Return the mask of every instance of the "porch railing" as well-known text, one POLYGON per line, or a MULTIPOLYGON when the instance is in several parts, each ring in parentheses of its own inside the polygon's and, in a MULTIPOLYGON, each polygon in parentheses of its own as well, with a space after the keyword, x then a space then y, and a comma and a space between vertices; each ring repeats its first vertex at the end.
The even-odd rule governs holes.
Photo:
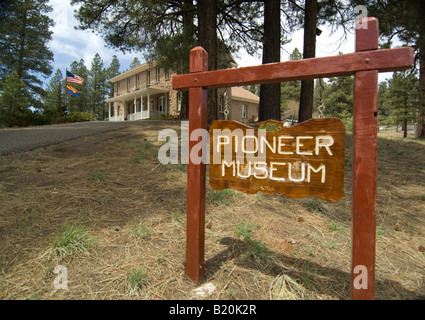
MULTIPOLYGON (((167 112, 163 111, 150 110, 150 114, 147 110, 142 110, 144 111, 128 114, 127 116, 127 120, 129 121, 133 121, 138 120, 147 119, 150 117, 158 117, 162 114, 167 114, 165 113, 167 112)), ((109 121, 123 121, 125 120, 123 116, 111 116, 110 118, 109 116, 109 121)))
POLYGON ((124 117, 122 116, 111 116, 110 118, 109 116, 109 121, 124 121, 124 117))

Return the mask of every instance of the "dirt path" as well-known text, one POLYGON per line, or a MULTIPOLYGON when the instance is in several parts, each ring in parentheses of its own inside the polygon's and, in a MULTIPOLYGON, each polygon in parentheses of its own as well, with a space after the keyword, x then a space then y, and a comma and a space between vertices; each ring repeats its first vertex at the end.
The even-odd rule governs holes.
MULTIPOLYGON (((158 131, 164 128, 174 128, 179 134, 180 122, 145 121, 144 123, 100 134, 81 137, 30 151, 0 157, 0 299, 194 299, 193 289, 210 281, 215 287, 215 291, 204 299, 247 299, 251 300, 286 299, 350 299, 352 138, 347 136, 344 198, 340 202, 331 204, 314 198, 294 200, 267 194, 246 195, 232 190, 214 191, 208 186, 206 209, 206 275, 201 284, 194 283, 184 275, 186 216, 186 167, 182 165, 160 165, 157 158, 159 146, 158 131), (59 238, 74 224, 85 227, 85 242, 93 238, 95 246, 78 247, 79 253, 60 256, 59 238), (58 264, 68 269, 68 289, 57 289, 54 285, 58 264)), ((425 299, 425 145, 409 141, 378 139, 377 239, 376 254, 376 299, 425 299)))

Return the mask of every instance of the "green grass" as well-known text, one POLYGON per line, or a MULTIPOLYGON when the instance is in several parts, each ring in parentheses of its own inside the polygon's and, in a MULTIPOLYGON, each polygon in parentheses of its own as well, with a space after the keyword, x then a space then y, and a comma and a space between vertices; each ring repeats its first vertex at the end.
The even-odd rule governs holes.
POLYGON ((179 211, 177 211, 173 213, 172 217, 172 221, 178 222, 178 223, 183 221, 185 217, 185 212, 179 211))
POLYGON ((235 228, 235 232, 236 236, 241 237, 246 241, 252 240, 253 236, 254 238, 254 233, 253 231, 258 228, 258 225, 252 223, 248 221, 242 221, 242 222, 238 224, 235 228))
POLYGON ((261 262, 265 260, 271 252, 267 244, 263 240, 259 239, 253 239, 255 235, 253 231, 258 228, 258 225, 251 223, 248 221, 243 221, 235 227, 235 232, 236 236, 241 237, 247 244, 246 249, 242 257, 253 257, 256 261, 261 262))
POLYGON ((263 240, 259 239, 255 239, 248 241, 248 245, 244 255, 253 257, 256 261, 261 262, 262 262, 267 259, 267 258, 271 252, 271 251, 268 246, 263 240))
POLYGON ((137 237, 141 239, 145 239, 149 237, 150 233, 149 229, 146 225, 145 223, 141 222, 139 223, 135 223, 131 228, 131 235, 135 237, 137 237))
POLYGON ((310 290, 314 290, 314 282, 317 276, 317 273, 314 267, 311 265, 309 261, 305 261, 302 266, 301 269, 301 278, 304 283, 306 288, 310 290))
POLYGON ((154 150, 154 146, 152 142, 146 140, 137 145, 137 152, 133 159, 133 163, 143 164, 143 159, 150 157, 153 154, 154 150))
POLYGON ((397 161, 400 161, 401 157, 404 155, 404 151, 398 150, 391 150, 390 153, 394 155, 397 161))
POLYGON ((330 231, 335 232, 341 233, 345 233, 344 228, 345 227, 338 223, 337 222, 331 221, 328 226, 330 231))
POLYGON ((22 220, 21 219, 20 225, 22 228, 26 228, 32 225, 32 224, 34 220, 35 219, 33 214, 26 214, 22 220))
POLYGON ((133 163, 142 164, 143 162, 141 155, 137 154, 133 159, 133 163))
POLYGON ((175 179, 176 177, 177 176, 173 173, 168 173, 168 175, 167 173, 163 179, 165 181, 171 181, 175 179))
POLYGON ((404 138, 400 135, 396 135, 392 136, 383 136, 379 138, 382 138, 392 140, 404 141, 408 141, 415 142, 422 144, 425 144, 425 139, 419 139, 412 135, 408 135, 408 137, 406 138, 404 138))
POLYGON ((381 227, 377 226, 379 227, 376 227, 376 238, 378 239, 383 238, 381 237, 385 234, 385 230, 381 227))
POLYGON ((207 198, 209 202, 213 204, 217 204, 230 205, 231 201, 231 200, 237 193, 235 190, 231 189, 225 189, 223 190, 213 190, 207 193, 207 198))
POLYGON ((96 161, 103 161, 104 159, 104 158, 103 154, 99 152, 95 152, 94 155, 96 161))
POLYGON ((131 291, 132 290, 142 289, 146 282, 148 275, 147 269, 143 267, 139 267, 141 268, 129 270, 127 273, 127 281, 131 291))
POLYGON ((187 164, 160 164, 160 167, 165 170, 173 171, 174 172, 178 172, 187 173, 187 164))
POLYGON ((77 223, 70 225, 66 225, 58 236, 57 236, 52 245, 53 253, 55 256, 61 259, 77 254, 84 253, 89 253, 91 250, 96 249, 96 238, 90 235, 87 231, 86 227, 81 225, 77 223))
POLYGON ((303 203, 303 206, 307 208, 307 209, 311 211, 325 214, 330 215, 332 215, 332 211, 331 210, 324 202, 317 199, 313 199, 303 203))
POLYGON ((88 179, 92 182, 100 182, 105 180, 106 178, 105 174, 100 171, 97 169, 95 172, 91 173, 88 179))

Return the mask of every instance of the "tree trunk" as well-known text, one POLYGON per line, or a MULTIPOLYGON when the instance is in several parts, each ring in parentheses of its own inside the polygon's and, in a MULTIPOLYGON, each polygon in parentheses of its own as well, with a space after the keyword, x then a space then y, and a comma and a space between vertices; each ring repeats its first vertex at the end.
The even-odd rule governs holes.
MULTIPOLYGON (((316 39, 317 17, 318 9, 317 0, 308 0, 305 4, 304 38, 303 59, 311 58, 315 58, 316 44, 316 39)), ((300 106, 299 111, 299 123, 303 122, 312 118, 313 109, 314 91, 314 80, 306 80, 301 82, 300 106)))
MULTIPOLYGON (((184 39, 188 39, 193 37, 196 32, 196 28, 194 24, 194 17, 192 9, 193 5, 193 0, 184 0, 183 5, 185 12, 182 17, 183 21, 183 27, 184 39)), ((188 119, 188 103, 189 99, 188 95, 188 91, 184 91, 182 94, 181 107, 179 117, 181 119, 188 119)), ((188 49, 187 56, 183 59, 186 59, 187 63, 187 68, 185 67, 183 71, 184 73, 188 72, 189 51, 188 49)))
POLYGON ((22 22, 20 35, 20 41, 18 53, 18 59, 17 72, 19 79, 22 79, 23 75, 23 69, 24 57, 26 41, 27 18, 27 11, 26 8, 22 17, 22 22))
MULTIPOLYGON (((197 2, 198 8, 197 7, 198 19, 198 45, 203 47, 208 52, 208 59, 209 71, 216 70, 217 68, 217 28, 216 15, 217 9, 216 4, 216 0, 205 0, 197 2)), ((208 90, 208 101, 207 108, 208 112, 207 117, 207 122, 208 126, 215 120, 217 119, 218 108, 217 107, 217 89, 208 90)))
POLYGON ((187 91, 183 91, 182 94, 181 106, 179 119, 186 120, 188 119, 188 108, 189 96, 189 92, 187 91))
POLYGON ((406 138, 407 138, 407 133, 408 135, 407 128, 408 123, 407 118, 407 112, 404 113, 405 117, 403 121, 403 139, 406 138))
POLYGON ((416 128, 416 133, 415 131, 416 138, 425 138, 425 48, 419 48, 419 59, 420 63, 419 70, 419 107, 416 128))
MULTIPOLYGON (((277 62, 280 62, 280 47, 281 49, 280 40, 281 36, 280 11, 280 0, 268 0, 264 2, 264 27, 263 50, 262 64, 277 62)), ((280 102, 281 97, 280 90, 280 83, 276 83, 274 84, 260 85, 259 120, 262 121, 271 119, 279 121, 281 120, 280 102)))

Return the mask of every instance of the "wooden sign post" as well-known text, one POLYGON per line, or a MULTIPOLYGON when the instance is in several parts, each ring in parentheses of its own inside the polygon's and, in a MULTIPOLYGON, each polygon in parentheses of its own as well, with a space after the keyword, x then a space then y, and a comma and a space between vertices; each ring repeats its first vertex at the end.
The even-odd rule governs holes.
MULTIPOLYGON (((354 110, 354 147, 353 166, 351 295, 352 299, 374 299, 375 266, 376 188, 377 166, 377 114, 378 72, 402 71, 412 67, 414 60, 413 48, 402 48, 378 50, 378 20, 374 18, 362 18, 356 26, 356 52, 332 57, 316 58, 261 65, 252 67, 207 71, 208 59, 207 53, 200 47, 192 49, 190 55, 190 74, 173 76, 173 88, 178 90, 189 89, 189 137, 197 129, 206 129, 207 88, 262 84, 340 76, 355 75, 354 110)), ((233 187, 246 192, 278 192, 291 197, 313 195, 335 202, 342 196, 341 175, 343 154, 341 130, 326 129, 326 123, 315 120, 309 124, 324 125, 320 130, 316 128, 307 133, 303 133, 309 122, 286 130, 282 128, 280 133, 270 133, 264 138, 258 138, 259 133, 250 134, 248 139, 245 134, 249 127, 239 126, 244 133, 238 138, 245 137, 242 153, 250 153, 257 157, 261 142, 267 151, 265 161, 258 160, 256 167, 238 164, 237 159, 231 155, 223 169, 223 164, 214 164, 209 168, 213 170, 211 185, 216 188, 233 187), (336 187, 330 187, 327 178, 336 183, 336 187), (247 140, 251 141, 251 148, 246 144, 247 140), (306 188, 301 191, 294 191, 298 188, 306 188)), ((205 208, 205 163, 193 163, 189 157, 187 193, 187 221, 186 274, 195 281, 200 281, 205 271, 204 250, 205 208)), ((220 151, 231 140, 226 138, 220 138, 220 151)), ((190 140, 189 155, 199 142, 190 140)), ((221 129, 223 125, 213 124, 212 129, 221 129)), ((232 135, 232 143, 237 142, 232 135)))
MULTIPOLYGON (((378 70, 369 70, 355 72, 354 105, 353 130, 353 177, 352 200, 352 228, 351 297, 354 300, 374 299, 375 267, 376 208, 377 155, 377 134, 378 130, 377 117, 378 85, 378 70)), ((377 19, 375 19, 368 22, 368 29, 357 29, 356 36, 356 52, 372 52, 378 49, 379 28, 377 19)))

